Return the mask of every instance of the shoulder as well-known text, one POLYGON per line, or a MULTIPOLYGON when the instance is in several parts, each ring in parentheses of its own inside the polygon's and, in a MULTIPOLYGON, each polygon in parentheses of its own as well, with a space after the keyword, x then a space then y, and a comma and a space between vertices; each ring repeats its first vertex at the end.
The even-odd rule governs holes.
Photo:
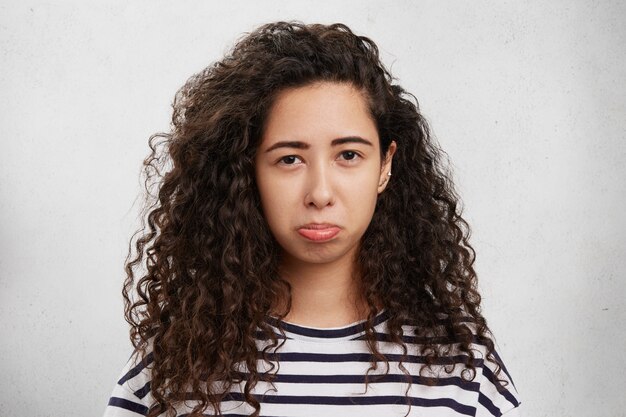
POLYGON ((512 417, 520 415, 518 409, 521 404, 520 397, 512 377, 503 360, 496 345, 491 355, 487 356, 487 350, 485 346, 481 345, 475 345, 476 359, 481 365, 477 372, 476 377, 480 383, 476 417, 491 416, 500 416, 504 414, 512 417))
POLYGON ((139 415, 146 415, 153 400, 150 390, 150 372, 153 361, 153 355, 150 348, 143 357, 136 351, 133 352, 123 367, 120 373, 117 381, 114 387, 103 417, 135 417, 139 415))
MULTIPOLYGON (((479 336, 478 327, 473 317, 467 316, 460 321, 465 329, 467 335, 472 341, 468 347, 472 355, 471 360, 475 373, 466 374, 462 367, 456 370, 458 376, 472 377, 472 389, 477 395, 475 406, 477 417, 490 417, 503 415, 514 417, 519 415, 519 408, 521 404, 521 400, 513 379, 503 359, 493 334, 487 329, 486 334, 479 336)), ((459 342, 454 342, 449 345, 449 349, 443 349, 439 362, 443 364, 450 363, 454 365, 464 363, 467 359, 467 351, 461 349, 459 342)), ((441 343, 446 344, 451 342, 443 332, 432 335, 434 340, 440 339, 441 343)), ((404 328, 410 330, 417 330, 416 326, 410 325, 404 328)), ((445 366, 437 372, 447 372, 445 366)), ((416 341, 419 345, 420 339, 416 337, 416 341)), ((433 343, 439 344, 439 340, 433 343)))

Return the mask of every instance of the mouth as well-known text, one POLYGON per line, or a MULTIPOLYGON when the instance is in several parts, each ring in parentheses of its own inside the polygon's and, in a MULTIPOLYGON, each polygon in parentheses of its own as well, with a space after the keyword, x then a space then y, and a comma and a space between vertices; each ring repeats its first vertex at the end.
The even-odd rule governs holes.
POLYGON ((298 233, 305 238, 311 241, 316 242, 324 242, 330 240, 336 236, 340 232, 341 228, 333 224, 323 223, 309 223, 298 228, 298 233))

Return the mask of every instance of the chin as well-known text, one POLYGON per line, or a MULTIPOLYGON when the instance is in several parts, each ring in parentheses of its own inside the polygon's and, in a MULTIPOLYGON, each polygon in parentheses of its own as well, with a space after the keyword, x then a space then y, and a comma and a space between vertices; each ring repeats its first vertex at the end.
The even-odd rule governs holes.
POLYGON ((294 252, 291 252, 287 255, 295 261, 303 263, 318 264, 325 264, 338 261, 347 256, 352 252, 353 246, 348 248, 344 247, 338 247, 331 242, 323 244, 309 244, 308 247, 300 249, 294 252))

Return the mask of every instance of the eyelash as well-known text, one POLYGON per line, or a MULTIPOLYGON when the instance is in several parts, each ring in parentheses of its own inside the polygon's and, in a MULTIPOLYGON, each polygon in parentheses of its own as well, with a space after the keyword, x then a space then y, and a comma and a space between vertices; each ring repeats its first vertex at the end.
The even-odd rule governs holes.
MULTIPOLYGON (((350 150, 345 150, 347 151, 342 151, 341 154, 349 153, 354 154, 355 157, 351 159, 346 159, 346 161, 354 161, 362 157, 358 152, 350 150)), ((283 162, 285 158, 299 158, 298 156, 294 155, 287 155, 282 157, 278 160, 278 164, 283 165, 288 165, 286 166, 295 165, 293 164, 285 164, 281 163, 283 162)))

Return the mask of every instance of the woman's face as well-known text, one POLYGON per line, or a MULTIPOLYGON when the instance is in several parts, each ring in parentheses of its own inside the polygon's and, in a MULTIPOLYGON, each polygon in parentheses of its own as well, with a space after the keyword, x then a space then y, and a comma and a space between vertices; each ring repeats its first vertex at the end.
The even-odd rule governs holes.
POLYGON ((382 192, 388 183, 392 156, 397 145, 392 141, 385 163, 381 165, 380 143, 375 124, 369 113, 366 101, 361 92, 348 83, 319 82, 307 86, 284 90, 277 97, 269 113, 255 159, 256 178, 264 214, 272 233, 282 248, 284 260, 292 264, 333 262, 355 254, 359 243, 373 216, 378 194, 382 192))

